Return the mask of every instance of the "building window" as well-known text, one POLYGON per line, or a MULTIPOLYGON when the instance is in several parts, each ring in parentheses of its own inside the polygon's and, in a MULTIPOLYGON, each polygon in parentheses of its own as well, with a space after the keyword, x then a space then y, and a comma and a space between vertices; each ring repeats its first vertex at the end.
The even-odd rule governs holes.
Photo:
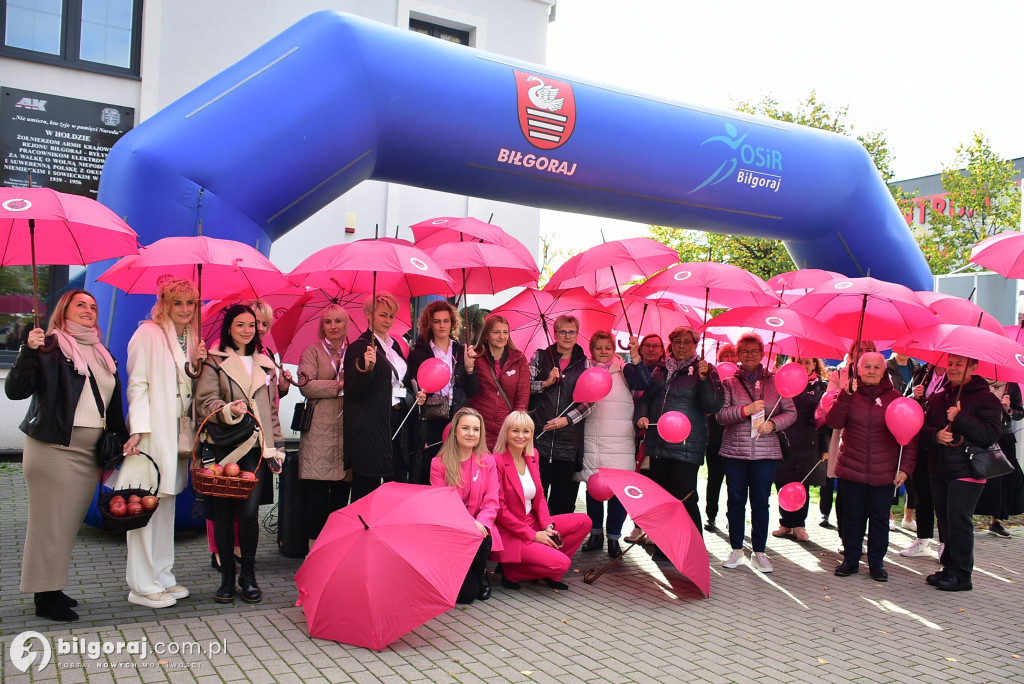
POLYGON ((138 77, 139 71, 141 32, 142 0, 4 0, 0 5, 4 34, 0 55, 108 74, 138 77))
POLYGON ((469 46, 470 32, 455 29, 410 18, 410 22, 409 27, 412 31, 462 45, 469 46))

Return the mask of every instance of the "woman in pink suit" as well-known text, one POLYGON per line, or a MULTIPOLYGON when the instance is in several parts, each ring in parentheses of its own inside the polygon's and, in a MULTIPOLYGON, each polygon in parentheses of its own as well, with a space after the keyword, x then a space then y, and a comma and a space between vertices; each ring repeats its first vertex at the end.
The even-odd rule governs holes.
POLYGON ((552 589, 568 590, 568 586, 559 580, 569 569, 572 556, 581 545, 591 526, 589 516, 573 513, 550 516, 541 483, 537 453, 533 445, 534 422, 526 412, 514 411, 505 418, 497 438, 494 457, 502 492, 503 501, 495 522, 504 544, 504 549, 492 552, 492 559, 502 563, 503 573, 502 586, 518 591, 520 580, 541 579, 552 589))
POLYGON ((491 589, 486 567, 488 556, 492 550, 503 550, 502 539, 495 525, 495 518, 500 508, 500 490, 493 457, 482 450, 485 443, 484 424, 480 413, 470 408, 463 408, 456 412, 452 420, 452 427, 438 454, 431 462, 430 481, 431 486, 450 486, 457 490, 480 531, 481 542, 458 595, 457 603, 470 604, 476 599, 485 600, 491 597, 491 589))

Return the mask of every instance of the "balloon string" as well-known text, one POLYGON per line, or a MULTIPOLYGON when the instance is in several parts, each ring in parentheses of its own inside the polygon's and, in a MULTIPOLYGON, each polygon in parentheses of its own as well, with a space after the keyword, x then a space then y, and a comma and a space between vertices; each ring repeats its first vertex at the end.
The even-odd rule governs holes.
MULTIPOLYGON (((894 479, 899 475, 902 457, 902 452, 904 447, 901 443, 899 453, 897 466, 895 476, 894 474, 894 479)), ((899 490, 899 486, 895 486, 894 491, 894 499, 897 495, 899 490)))
MULTIPOLYGON (((566 413, 576 404, 571 402, 558 416, 551 420, 554 420, 562 416, 566 413)), ((546 430, 542 430, 535 439, 540 439, 538 438, 548 431, 546 430)))
POLYGON ((818 460, 815 464, 799 483, 803 484, 806 481, 818 466, 824 461, 818 460))

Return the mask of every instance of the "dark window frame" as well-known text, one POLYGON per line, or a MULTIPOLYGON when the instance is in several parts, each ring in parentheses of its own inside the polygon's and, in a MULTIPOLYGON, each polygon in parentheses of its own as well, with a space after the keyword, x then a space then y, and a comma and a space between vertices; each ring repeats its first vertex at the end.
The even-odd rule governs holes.
MULTIPOLYGON (((130 67, 126 68, 83 60, 77 57, 81 48, 82 0, 62 0, 61 45, 61 54, 55 55, 21 48, 11 47, 0 41, 0 56, 102 74, 140 80, 141 45, 143 0, 132 0, 133 5, 130 67)), ((0 5, 0 29, 5 40, 7 21, 7 0, 1 0, 0 5)))
POLYGON ((458 44, 470 46, 470 32, 426 21, 422 19, 418 19, 411 17, 409 19, 409 29, 416 32, 436 38, 444 40, 449 40, 441 35, 442 33, 447 34, 460 39, 458 44))

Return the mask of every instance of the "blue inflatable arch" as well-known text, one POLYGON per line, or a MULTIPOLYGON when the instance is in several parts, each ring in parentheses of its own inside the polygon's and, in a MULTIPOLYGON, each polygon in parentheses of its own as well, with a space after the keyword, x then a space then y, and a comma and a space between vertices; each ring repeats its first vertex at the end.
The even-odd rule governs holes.
MULTIPOLYGON (((533 206, 664 225, 782 239, 796 263, 856 275, 865 273, 920 289, 931 289, 931 274, 901 214, 865 150, 855 140, 814 129, 671 102, 572 79, 538 66, 451 44, 342 13, 322 12, 309 16, 131 131, 109 152, 98 198, 129 221, 145 244, 166 236, 195 235, 201 219, 205 234, 241 240, 269 252, 271 242, 362 181, 371 179, 533 206)), ((130 336, 151 305, 142 298, 117 299, 110 347, 122 358, 130 336)), ((111 301, 111 288, 94 281, 107 264, 90 266, 86 280, 103 302, 111 301)))

